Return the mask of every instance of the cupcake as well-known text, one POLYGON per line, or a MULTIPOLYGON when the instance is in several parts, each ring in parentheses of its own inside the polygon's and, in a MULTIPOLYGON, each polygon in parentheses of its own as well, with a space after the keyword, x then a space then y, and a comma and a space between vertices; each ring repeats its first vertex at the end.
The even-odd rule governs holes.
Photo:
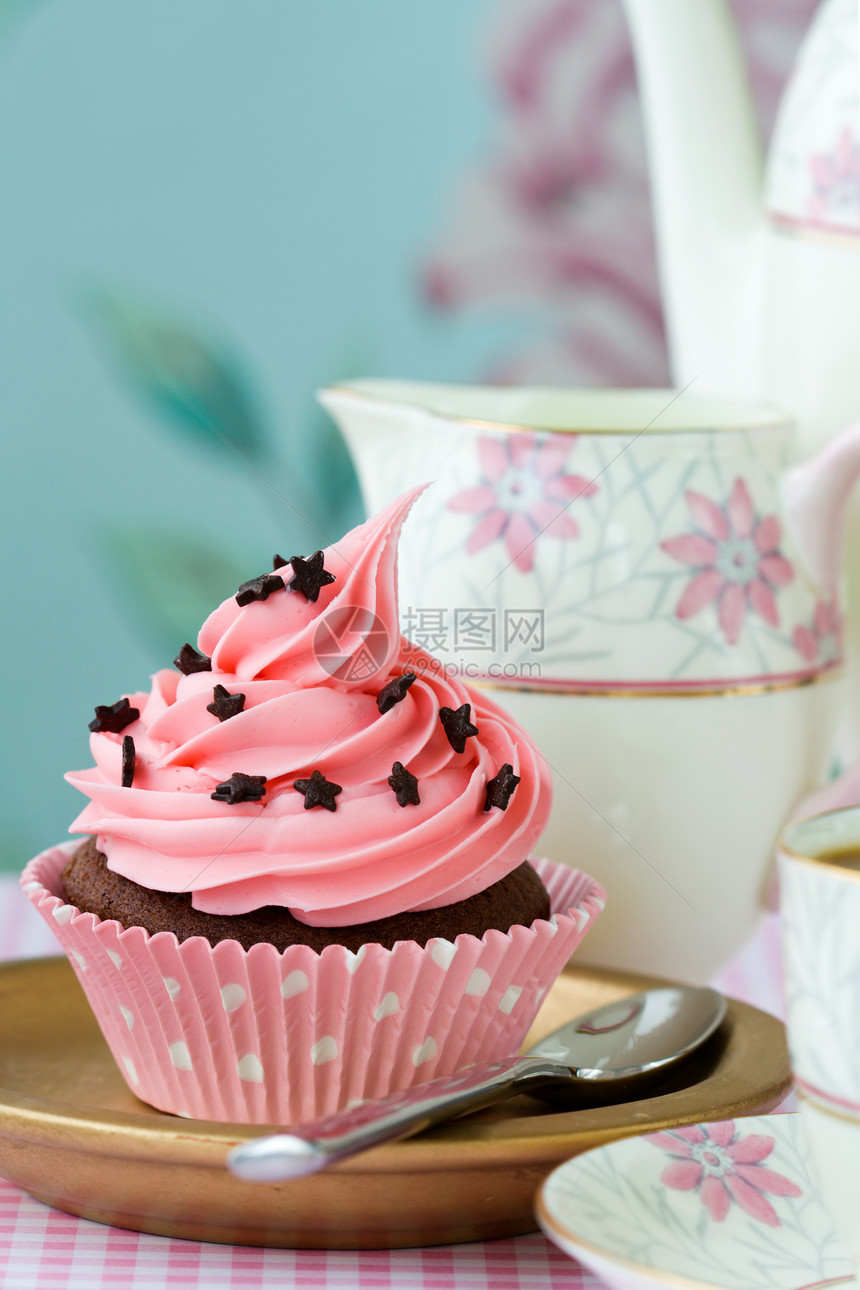
POLYGON ((419 490, 412 490, 336 545, 308 557, 274 558, 273 570, 251 579, 215 610, 169 668, 155 673, 150 690, 98 706, 90 726, 93 767, 66 776, 90 800, 69 830, 87 838, 50 849, 29 863, 22 878, 25 891, 61 941, 131 1091, 160 1110, 199 1118, 250 1123, 296 1124, 481 1061, 495 1061, 516 1052, 546 991, 603 905, 603 890, 584 873, 529 858, 550 813, 551 781, 547 766, 511 717, 400 637, 395 559, 400 528, 419 490))

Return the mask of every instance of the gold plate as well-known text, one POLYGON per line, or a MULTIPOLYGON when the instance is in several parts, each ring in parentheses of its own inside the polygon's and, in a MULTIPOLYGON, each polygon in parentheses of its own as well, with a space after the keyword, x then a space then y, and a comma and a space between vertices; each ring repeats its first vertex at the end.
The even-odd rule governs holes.
MULTIPOLYGON (((265 1128, 178 1119, 155 1111, 131 1095, 117 1070, 72 971, 64 957, 10 963, 0 967, 0 1174, 42 1201, 75 1215, 133 1230, 196 1240, 290 1248, 395 1248, 512 1236, 536 1230, 533 1207, 537 1187, 556 1165, 585 1150, 637 1133, 767 1111, 779 1104, 791 1086, 783 1024, 750 1006, 732 1000, 722 1030, 653 1097, 626 1104, 561 1112, 524 1096, 408 1140, 380 1147, 312 1178, 278 1185, 250 1185, 234 1179, 223 1165, 229 1147, 265 1132, 265 1128)), ((568 968, 551 989, 526 1044, 532 1043, 577 1013, 657 983, 651 978, 584 968, 568 968)))

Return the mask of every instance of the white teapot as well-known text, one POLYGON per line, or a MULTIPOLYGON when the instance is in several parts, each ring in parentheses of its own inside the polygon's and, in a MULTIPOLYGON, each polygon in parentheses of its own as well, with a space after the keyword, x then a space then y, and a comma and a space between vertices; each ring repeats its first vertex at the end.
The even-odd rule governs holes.
POLYGON ((510 389, 358 380, 322 391, 319 398, 344 430, 371 513, 408 486, 432 480, 405 525, 400 547, 400 604, 403 630, 432 667, 432 655, 470 682, 489 687, 532 736, 554 772, 554 808, 540 851, 593 873, 608 890, 610 905, 583 949, 586 962, 703 981, 741 945, 754 927, 776 832, 799 797, 819 781, 827 766, 839 700, 840 624, 836 596, 845 502, 860 469, 860 426, 846 432, 808 464, 796 464, 793 429, 782 413, 768 406, 704 399, 675 391, 510 389))
MULTIPOLYGON (((813 452, 860 414, 860 74, 857 0, 823 0, 803 44, 778 113, 769 158, 765 161, 747 73, 728 0, 623 0, 634 44, 646 128, 661 279, 674 381, 703 393, 776 400, 796 417, 800 450, 813 452)), ((837 743, 843 761, 860 758, 860 504, 851 508, 846 584, 846 700, 837 743)))

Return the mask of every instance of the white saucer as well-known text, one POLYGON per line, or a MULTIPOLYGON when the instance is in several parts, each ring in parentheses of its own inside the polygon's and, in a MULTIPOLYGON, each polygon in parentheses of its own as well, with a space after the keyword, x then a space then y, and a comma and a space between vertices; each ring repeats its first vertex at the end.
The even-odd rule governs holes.
POLYGON ((741 1290, 810 1290, 837 1285, 858 1286, 817 1194, 797 1113, 754 1117, 684 1127, 619 1141, 580 1155, 556 1169, 545 1181, 538 1198, 537 1217, 547 1237, 618 1290, 653 1290, 653 1286, 741 1290))

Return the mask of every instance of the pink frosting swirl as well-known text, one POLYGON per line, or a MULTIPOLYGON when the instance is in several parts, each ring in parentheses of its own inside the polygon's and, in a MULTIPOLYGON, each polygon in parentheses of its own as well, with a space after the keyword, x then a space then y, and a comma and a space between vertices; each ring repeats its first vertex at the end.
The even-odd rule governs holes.
POLYGON ((324 553, 325 568, 336 576, 313 603, 296 591, 283 590, 241 607, 232 596, 212 613, 199 632, 198 649, 212 659, 212 670, 185 675, 166 669, 155 674, 150 692, 127 696, 141 715, 121 732, 91 734, 94 767, 65 777, 91 799, 69 831, 95 834, 111 869, 149 889, 191 893, 196 909, 234 915, 268 905, 285 906, 306 925, 339 926, 446 905, 473 895, 504 877, 528 855, 547 822, 552 786, 547 766, 518 725, 492 701, 439 669, 422 668, 402 700, 381 715, 375 698, 386 682, 414 668, 419 655, 399 634, 396 583, 396 545, 404 518, 421 489, 410 491, 324 553), (236 772, 267 777, 263 799, 231 804, 211 799, 214 789, 236 772), (316 770, 342 787, 334 810, 308 808, 294 784, 316 770), (456 709, 467 703, 479 732, 455 753, 440 722, 441 707, 456 709), (505 809, 484 810, 487 784, 507 762, 521 779, 505 809), (401 807, 387 781, 397 760, 417 778, 420 804, 401 807), (216 684, 245 696, 244 710, 222 721, 208 711, 216 684), (127 734, 134 739, 135 769, 132 786, 122 787, 122 741, 127 734))

